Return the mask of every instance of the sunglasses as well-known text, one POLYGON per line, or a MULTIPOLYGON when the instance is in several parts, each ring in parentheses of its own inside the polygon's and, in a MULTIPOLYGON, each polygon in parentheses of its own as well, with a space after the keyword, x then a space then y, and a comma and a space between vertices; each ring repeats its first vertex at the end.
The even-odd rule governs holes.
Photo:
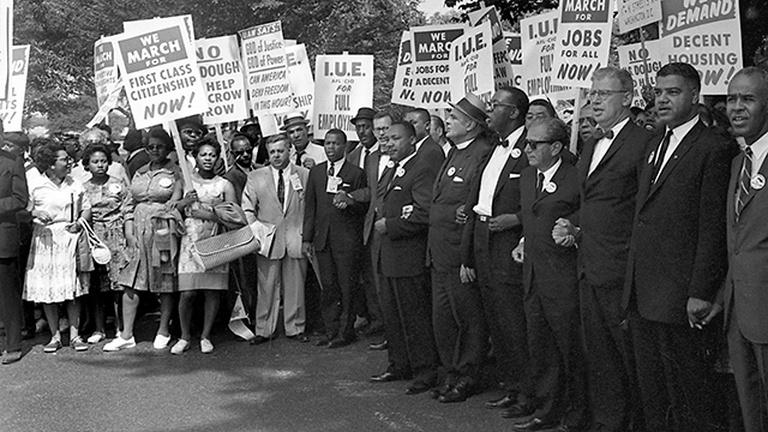
POLYGON ((543 145, 546 144, 550 145, 555 142, 557 141, 553 140, 531 140, 527 139, 524 141, 526 146, 529 146, 532 150, 536 150, 539 145, 543 145))

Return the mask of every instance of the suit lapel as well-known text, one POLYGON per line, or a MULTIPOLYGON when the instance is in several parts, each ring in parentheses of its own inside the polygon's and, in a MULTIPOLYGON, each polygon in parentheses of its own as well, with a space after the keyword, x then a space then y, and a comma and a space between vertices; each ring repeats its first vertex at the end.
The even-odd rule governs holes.
MULTIPOLYGON (((755 189, 750 186, 750 191, 745 201, 742 209, 742 213, 756 195, 762 192, 762 189, 755 189)), ((741 165, 743 162, 743 152, 741 152, 738 158, 737 158, 739 162, 734 173, 731 177, 736 179, 736 184, 738 184, 741 165)), ((768 178, 768 165, 765 163, 768 162, 768 158, 765 158, 758 172, 761 175, 765 178, 768 178)), ((735 188, 734 190, 734 196, 735 194, 735 188)))
POLYGON ((589 169, 594 152, 596 143, 587 143, 583 151, 582 156, 577 164, 578 170, 579 179, 582 185, 587 183, 589 173, 589 169))
MULTIPOLYGON (((538 198, 536 198, 533 205, 534 210, 538 204, 544 199, 549 196, 554 195, 562 186, 563 188, 562 180, 565 174, 564 166, 565 162, 561 160, 560 166, 557 169, 557 170, 548 183, 555 183, 556 189, 554 192, 550 193, 545 190, 539 194, 538 198)), ((534 187, 535 191, 538 192, 535 188, 536 181, 534 187)), ((538 177, 538 170, 536 175, 538 177)))
MULTIPOLYGON (((591 180, 595 179, 599 173, 605 166, 608 162, 619 150, 626 142, 633 131, 632 130, 632 124, 631 119, 621 130, 610 145, 608 150, 592 173, 587 176, 587 184, 591 180)), ((587 161, 587 173, 591 164, 592 154, 587 161)), ((594 144, 592 147, 594 153, 594 144)))
POLYGON ((648 196, 649 199, 660 187, 671 174, 678 163, 693 146, 696 141, 697 141, 705 126, 699 121, 684 138, 675 150, 667 162, 663 167, 656 182, 652 184, 648 196))

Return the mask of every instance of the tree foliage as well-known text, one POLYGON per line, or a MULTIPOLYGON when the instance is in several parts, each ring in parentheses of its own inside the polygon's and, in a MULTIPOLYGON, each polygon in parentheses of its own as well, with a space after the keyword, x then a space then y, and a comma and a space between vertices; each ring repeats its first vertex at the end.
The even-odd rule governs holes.
POLYGON ((557 0, 455 0, 445 0, 446 6, 453 7, 457 7, 461 10, 467 12, 477 10, 481 8, 483 4, 488 7, 493 6, 497 8, 502 19, 514 24, 520 19, 532 14, 557 7, 559 3, 557 0))

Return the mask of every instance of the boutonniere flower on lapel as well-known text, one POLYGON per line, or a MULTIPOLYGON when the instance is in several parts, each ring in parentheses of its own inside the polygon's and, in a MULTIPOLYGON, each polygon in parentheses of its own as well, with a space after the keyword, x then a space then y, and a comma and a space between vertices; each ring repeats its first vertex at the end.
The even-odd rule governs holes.
POLYGON ((398 167, 395 174, 396 177, 402 177, 404 174, 405 176, 405 171, 402 167, 398 167))

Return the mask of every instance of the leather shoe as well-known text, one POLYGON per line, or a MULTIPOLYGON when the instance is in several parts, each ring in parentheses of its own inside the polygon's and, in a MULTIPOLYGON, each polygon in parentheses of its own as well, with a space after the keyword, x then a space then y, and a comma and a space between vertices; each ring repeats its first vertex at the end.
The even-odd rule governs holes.
POLYGON ((6 351, 2 353, 2 358, 1 363, 4 365, 10 364, 19 361, 22 357, 22 353, 21 351, 17 351, 9 352, 6 351))
POLYGON ((507 418, 518 418, 528 416, 534 413, 535 409, 531 406, 527 404, 515 403, 515 404, 506 409, 502 414, 502 417, 507 418))
POLYGON ((271 338, 266 337, 258 335, 257 335, 249 341, 250 346, 251 345, 259 345, 269 341, 273 339, 271 338))
POLYGON ((434 388, 430 390, 430 396, 434 399, 438 399, 442 396, 447 393, 452 389, 453 385, 448 382, 445 382, 445 383, 438 387, 434 388))
POLYGON ((439 397, 438 401, 442 403, 451 403, 462 402, 471 396, 472 392, 471 386, 467 383, 463 382, 459 382, 457 385, 453 386, 450 390, 439 397))
POLYGON ((353 338, 338 338, 331 340, 328 344, 328 348, 331 349, 340 348, 349 345, 355 341, 355 339, 353 338))
POLYGON ((489 401, 486 402, 484 406, 489 409, 504 408, 509 408, 517 403, 517 397, 509 394, 506 394, 500 398, 489 401))
POLYGON ((414 395, 426 392, 432 387, 430 384, 419 381, 414 381, 406 387, 405 395, 414 395))
POLYGON ((406 378, 395 372, 390 371, 386 371, 380 374, 371 376, 369 379, 370 382, 379 383, 389 382, 403 380, 406 378))
POLYGON ((551 429, 557 427, 559 423, 557 422, 547 422, 537 417, 531 419, 523 422, 517 423, 513 425, 513 429, 519 431, 539 431, 547 429, 551 429))
POLYGON ((304 333, 300 333, 295 335, 290 336, 286 336, 290 339, 298 342, 305 343, 310 342, 310 338, 304 333))
POLYGON ((387 340, 384 340, 380 342, 374 342, 369 344, 368 347, 369 350, 386 350, 388 346, 388 344, 387 340))

